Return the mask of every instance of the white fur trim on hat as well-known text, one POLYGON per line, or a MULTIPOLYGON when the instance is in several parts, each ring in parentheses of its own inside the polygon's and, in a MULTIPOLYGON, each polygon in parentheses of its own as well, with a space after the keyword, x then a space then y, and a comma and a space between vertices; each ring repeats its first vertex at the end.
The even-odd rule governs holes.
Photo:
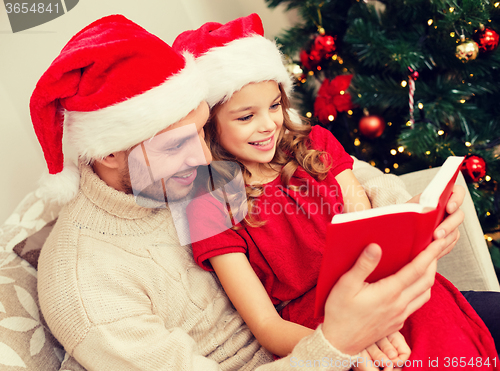
POLYGON ((65 126, 69 141, 76 149, 79 155, 86 161, 103 158, 114 152, 125 150, 143 141, 152 137, 160 131, 182 119, 199 106, 206 98, 208 87, 191 54, 185 52, 186 65, 179 73, 168 78, 164 83, 138 95, 116 104, 91 112, 65 111, 65 126))
POLYGON ((288 96, 292 92, 292 80, 283 63, 282 55, 275 43, 259 35, 254 35, 234 40, 224 46, 212 48, 206 53, 197 58, 197 62, 204 74, 209 84, 210 91, 207 100, 208 104, 212 107, 219 102, 227 101, 233 94, 249 83, 274 80, 282 85, 288 96))
POLYGON ((75 197, 79 189, 80 177, 80 173, 78 167, 73 163, 69 161, 65 163, 62 171, 56 174, 51 174, 47 171, 43 174, 39 182, 38 194, 42 199, 50 201, 55 201, 61 205, 67 203, 75 197))

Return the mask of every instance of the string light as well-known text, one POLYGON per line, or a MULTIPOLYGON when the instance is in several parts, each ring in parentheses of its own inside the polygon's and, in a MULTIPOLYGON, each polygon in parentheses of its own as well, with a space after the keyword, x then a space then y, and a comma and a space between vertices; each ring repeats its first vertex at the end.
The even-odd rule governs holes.
POLYGON ((423 103, 418 103, 418 107, 419 109, 423 109, 424 105, 423 107, 423 103))
POLYGON ((361 143, 359 139, 360 138, 355 138, 354 143, 355 146, 359 146, 361 143))
POLYGON ((444 131, 442 130, 438 130, 437 134, 438 132, 438 136, 439 134, 440 136, 444 134, 444 131))
POLYGON ((451 32, 450 35, 451 37, 455 37, 455 32, 451 32))
POLYGON ((311 118, 312 117, 312 113, 311 112, 307 112, 306 115, 307 118, 311 118))
POLYGON ((328 118, 329 121, 334 121, 335 117, 333 115, 329 115, 328 118))
POLYGON ((433 23, 433 19, 429 19, 427 23, 428 23, 428 24, 430 27, 433 23))
POLYGON ((486 213, 487 216, 490 216, 491 214, 488 210, 486 213))
POLYGON ((369 163, 371 164, 369 165, 375 166, 376 165, 375 161, 371 160, 369 163))
POLYGON ((403 88, 407 86, 407 81, 405 80, 404 79, 401 83, 401 85, 403 88))
POLYGON ((398 152, 403 153, 404 151, 404 147, 403 146, 399 146, 398 148, 398 152))
POLYGON ((315 75, 314 74, 314 71, 310 71, 307 73, 311 76, 315 75))
POLYGON ((388 126, 392 126, 392 122, 388 122, 387 125, 388 126))
POLYGON ((393 166, 396 170, 399 166, 397 163, 394 163, 393 166))
POLYGON ((432 153, 430 151, 426 151, 425 153, 426 155, 430 155, 432 153))
POLYGON ((363 96, 360 94, 358 94, 358 97, 361 98, 363 96))
POLYGON ((411 127, 409 126, 413 126, 412 125, 410 121, 407 121, 406 124, 406 126, 411 127))
POLYGON ((468 147, 469 147, 473 144, 472 143, 467 141, 466 143, 465 141, 465 146, 468 147))
POLYGON ((352 115, 353 113, 353 111, 351 110, 349 110, 347 111, 348 115, 352 115))
POLYGON ((455 8, 454 7, 450 7, 449 9, 450 13, 454 12, 455 8))
POLYGON ((342 89, 340 92, 340 95, 344 95, 345 93, 344 89, 343 91, 342 89))
POLYGON ((332 56, 332 60, 335 60, 333 61, 337 60, 337 55, 336 54, 332 56))
POLYGON ((495 7, 499 7, 500 3, 500 2, 496 2, 494 5, 495 7))
POLYGON ((466 100, 465 99, 461 99, 460 102, 461 104, 462 102, 462 104, 466 102, 466 100))
POLYGON ((386 168, 384 169, 385 173, 389 173, 390 171, 390 169, 388 168, 386 168))
POLYGON ((488 242, 492 242, 493 240, 494 239, 490 236, 485 235, 484 238, 485 236, 485 238, 488 242))
POLYGON ((485 180, 489 182, 491 179, 492 178, 488 175, 486 175, 485 178, 485 180))
POLYGON ((395 149, 391 149, 390 151, 391 155, 396 155, 397 154, 397 150, 395 149))

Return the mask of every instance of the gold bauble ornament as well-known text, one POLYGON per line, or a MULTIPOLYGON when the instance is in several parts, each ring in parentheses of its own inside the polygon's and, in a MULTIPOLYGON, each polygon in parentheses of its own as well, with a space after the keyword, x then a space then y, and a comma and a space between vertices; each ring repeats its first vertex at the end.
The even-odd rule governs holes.
POLYGON ((304 74, 304 73, 301 67, 297 63, 293 63, 293 62, 286 65, 286 68, 289 74, 299 81, 303 78, 304 74))
POLYGON ((478 44, 475 41, 471 40, 464 40, 459 43, 456 48, 456 54, 455 52, 456 57, 462 61, 463 62, 467 62, 471 60, 473 60, 477 57, 479 50, 478 44))

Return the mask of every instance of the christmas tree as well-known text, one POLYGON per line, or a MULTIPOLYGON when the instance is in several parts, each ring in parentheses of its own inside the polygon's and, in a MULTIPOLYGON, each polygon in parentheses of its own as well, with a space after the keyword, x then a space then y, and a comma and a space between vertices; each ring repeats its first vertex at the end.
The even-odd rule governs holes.
POLYGON ((498 49, 500 26, 500 3, 483 0, 444 1, 422 0, 388 1, 366 0, 265 0, 269 7, 285 4, 288 10, 296 9, 302 21, 284 32, 277 41, 288 60, 287 67, 297 81, 296 91, 297 107, 312 123, 325 126, 339 139, 349 153, 387 172, 400 174, 441 165, 449 155, 466 156, 462 171, 466 179, 496 267, 500 268, 500 194, 498 187, 500 176, 500 53, 498 49))

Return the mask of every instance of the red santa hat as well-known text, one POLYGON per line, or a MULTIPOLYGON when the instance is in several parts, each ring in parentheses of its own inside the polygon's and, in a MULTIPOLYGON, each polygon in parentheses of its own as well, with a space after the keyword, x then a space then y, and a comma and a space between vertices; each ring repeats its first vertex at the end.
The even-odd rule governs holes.
POLYGON ((249 83, 274 80, 281 84, 288 95, 291 93, 293 84, 290 76, 284 66, 282 55, 274 42, 265 38, 261 19, 256 13, 236 19, 225 24, 210 22, 203 25, 198 29, 184 32, 177 37, 172 46, 177 52, 190 51, 197 59, 197 63, 209 83, 209 92, 207 100, 211 108, 219 102, 225 102, 236 92, 249 83))
POLYGON ((31 118, 50 173, 42 181, 42 192, 46 198, 55 199, 61 203, 65 203, 75 196, 79 185, 79 173, 77 167, 64 164, 62 144, 63 132, 80 157, 87 162, 105 157, 114 152, 125 150, 142 141, 150 138, 160 131, 183 118, 205 100, 208 89, 192 56, 179 54, 163 41, 121 15, 112 15, 96 21, 83 29, 70 40, 40 79, 32 95, 30 103, 31 118))

